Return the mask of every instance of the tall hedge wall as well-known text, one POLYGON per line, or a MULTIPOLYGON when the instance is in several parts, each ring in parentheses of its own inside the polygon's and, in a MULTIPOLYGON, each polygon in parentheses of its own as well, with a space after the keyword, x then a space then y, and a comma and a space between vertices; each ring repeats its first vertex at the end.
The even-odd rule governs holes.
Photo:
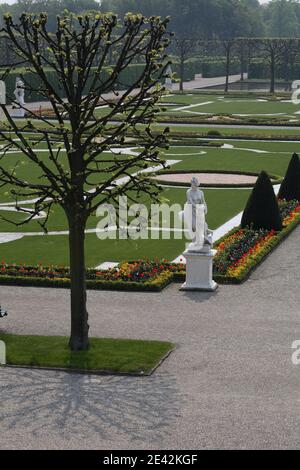
MULTIPOLYGON (((250 63, 249 70, 248 79, 270 79, 270 66, 268 63, 261 60, 255 60, 250 63)), ((276 69, 276 79, 283 79, 287 78, 291 80, 299 78, 300 74, 300 63, 296 63, 293 67, 289 66, 286 71, 285 64, 277 64, 276 69)))
MULTIPOLYGON (((37 76, 29 72, 24 67, 11 71, 5 81, 7 89, 7 100, 8 104, 10 101, 9 97, 12 96, 15 88, 16 78, 22 75, 26 81, 31 86, 38 90, 39 84, 37 76)), ((120 74, 119 81, 119 89, 125 89, 136 81, 141 74, 144 67, 144 64, 131 64, 120 74)), ((185 67, 184 80, 192 80, 197 73, 201 73, 201 63, 200 59, 191 59, 186 62, 185 67)), ((48 78, 55 90, 58 91, 61 97, 65 97, 57 75, 50 67, 47 71, 48 78)), ((28 102, 33 101, 40 101, 42 98, 37 91, 31 93, 27 91, 25 97, 28 102)), ((173 71, 177 74, 179 74, 179 63, 175 62, 172 67, 173 71)), ((101 78, 104 79, 108 77, 109 73, 106 68, 104 69, 101 78)))

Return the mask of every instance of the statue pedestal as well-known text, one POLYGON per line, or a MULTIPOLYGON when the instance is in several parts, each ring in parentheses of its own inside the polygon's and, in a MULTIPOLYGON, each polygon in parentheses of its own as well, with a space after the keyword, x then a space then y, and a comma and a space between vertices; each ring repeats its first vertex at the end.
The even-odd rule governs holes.
POLYGON ((0 341, 0 365, 5 365, 6 363, 6 346, 4 342, 2 341, 0 341))
POLYGON ((14 108, 11 113, 11 116, 14 118, 24 118, 25 116, 25 110, 21 108, 14 108))
POLYGON ((181 288, 181 290, 186 291, 204 291, 213 292, 218 288, 218 284, 213 280, 213 260, 216 250, 211 250, 207 252, 203 251, 196 252, 187 250, 183 255, 186 260, 186 281, 181 288))

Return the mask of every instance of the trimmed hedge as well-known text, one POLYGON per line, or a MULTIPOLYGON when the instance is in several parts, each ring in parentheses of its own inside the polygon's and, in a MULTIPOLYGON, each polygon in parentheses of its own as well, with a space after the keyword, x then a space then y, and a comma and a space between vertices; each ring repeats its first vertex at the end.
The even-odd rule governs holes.
MULTIPOLYGON (((204 78, 210 78, 220 76, 225 76, 226 74, 226 63, 225 58, 221 60, 220 60, 203 61, 201 71, 204 78)), ((235 74, 239 74, 241 70, 241 66, 239 61, 233 59, 230 63, 230 73, 231 75, 235 74)))
MULTIPOLYGON (((9 97, 12 96, 15 89, 16 79, 22 75, 25 81, 33 88, 38 89, 40 85, 40 81, 36 75, 26 70, 26 68, 18 68, 11 71, 5 80, 7 92, 7 102, 10 102, 9 97)), ((132 85, 141 75, 145 66, 144 64, 130 64, 119 76, 119 89, 125 89, 132 85)), ((193 58, 186 61, 185 65, 184 78, 186 81, 194 79, 194 75, 201 72, 201 59, 193 58)), ((49 80, 56 92, 58 92, 60 96, 66 98, 56 72, 52 69, 45 67, 44 69, 49 80)), ((45 99, 37 92, 33 92, 25 91, 25 101, 40 101, 45 99)), ((104 67, 100 79, 105 80, 109 77, 110 73, 109 67, 104 67)), ((171 68, 178 76, 180 68, 179 63, 175 61, 171 68)), ((87 84, 87 90, 93 77, 91 74, 90 80, 87 84)), ((96 70, 95 66, 92 71, 96 70)))
MULTIPOLYGON (((248 72, 248 79, 261 79, 270 80, 270 65, 262 59, 253 59, 249 65, 248 72)), ((289 66, 286 72, 286 66, 282 63, 276 64, 275 76, 276 74, 276 79, 283 80, 287 78, 287 75, 289 80, 298 79, 300 75, 300 63, 296 63, 293 67, 289 66)))
MULTIPOLYGON (((280 119, 274 119, 272 120, 268 117, 259 117, 255 118, 243 117, 238 117, 231 115, 226 116, 219 114, 210 114, 199 116, 185 116, 173 114, 168 115, 164 114, 165 115, 158 115, 156 123, 159 124, 171 125, 174 124, 183 123, 191 125, 196 124, 219 125, 220 127, 224 125, 230 125, 231 127, 240 126, 240 127, 248 125, 257 126, 284 127, 288 128, 292 125, 294 127, 300 127, 300 119, 296 122, 291 123, 288 118, 285 119, 281 116, 280 119), (218 119, 215 119, 212 123, 211 118, 214 116, 218 116, 218 119)), ((122 121, 122 119, 117 119, 116 117, 115 121, 122 121)))
POLYGON ((300 162, 298 154, 294 153, 291 160, 289 165, 284 179, 281 185, 280 190, 278 196, 279 199, 283 199, 287 201, 296 200, 300 201, 300 162))
MULTIPOLYGON (((130 291, 159 292, 169 285, 173 280, 173 272, 164 271, 153 280, 142 283, 117 280, 112 281, 104 280, 87 280, 86 282, 88 290, 105 290, 130 291)), ((70 288, 70 279, 66 278, 53 278, 4 275, 0 274, 0 285, 15 286, 40 287, 62 288, 66 289, 70 288)))
POLYGON ((244 228, 249 227, 255 230, 274 230, 278 231, 282 230, 282 220, 276 196, 270 179, 268 175, 265 171, 262 171, 259 176, 248 201, 242 217, 241 227, 244 228))

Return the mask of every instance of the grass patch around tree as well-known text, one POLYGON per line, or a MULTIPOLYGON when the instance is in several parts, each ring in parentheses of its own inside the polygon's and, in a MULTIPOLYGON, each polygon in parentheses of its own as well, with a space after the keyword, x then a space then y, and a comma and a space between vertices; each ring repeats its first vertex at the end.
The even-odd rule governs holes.
POLYGON ((7 365, 47 368, 52 368, 92 372, 143 375, 149 375, 174 348, 174 344, 167 342, 134 340, 122 339, 105 339, 91 338, 89 351, 71 352, 68 347, 68 338, 59 336, 43 336, 21 335, 8 334, 0 333, 0 340, 5 342, 7 350, 7 365))

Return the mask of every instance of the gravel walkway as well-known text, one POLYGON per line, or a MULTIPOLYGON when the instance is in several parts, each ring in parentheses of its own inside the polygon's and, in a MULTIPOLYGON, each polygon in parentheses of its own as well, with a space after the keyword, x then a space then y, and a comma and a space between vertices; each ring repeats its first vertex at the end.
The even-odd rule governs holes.
MULTIPOLYGON (((0 369, 1 397, 0 419, 1 423, 0 448, 111 448, 115 449, 166 448, 300 448, 300 368, 291 363, 292 343, 300 337, 300 279, 299 260, 300 228, 253 274, 247 283, 241 286, 221 286, 216 293, 181 293, 175 284, 160 294, 101 292, 89 292, 91 335, 98 336, 170 340, 178 344, 178 348, 151 378, 97 377, 48 372, 0 369)), ((17 333, 69 334, 69 303, 68 292, 63 290, 0 287, 1 305, 9 310, 10 316, 1 321, 1 328, 17 333)))
POLYGON ((154 179, 161 181, 162 180, 167 183, 190 183, 191 179, 195 177, 203 184, 217 185, 220 184, 228 185, 230 184, 234 185, 245 184, 255 184, 257 180, 257 176, 253 176, 244 174, 216 173, 200 173, 187 173, 165 174, 154 177, 154 179))
MULTIPOLYGON (((190 81, 184 82, 184 89, 187 90, 203 89, 218 86, 225 84, 226 78, 225 76, 218 77, 204 78, 200 78, 199 76, 195 76, 195 79, 190 81)), ((51 103, 48 101, 37 101, 35 102, 26 103, 26 108, 30 110, 34 110, 45 109, 51 108, 51 103)), ((240 73, 235 75, 229 75, 229 83, 232 84, 240 81, 240 73)), ((108 93, 103 95, 104 100, 111 99, 115 99, 115 93, 108 93)), ((179 91, 179 84, 173 83, 173 91, 179 91)), ((126 92, 120 89, 119 92, 121 95, 126 92)), ((137 93, 140 89, 135 89, 132 93, 137 93)), ((11 112, 11 105, 7 107, 11 112)), ((245 77, 247 80, 247 73, 245 77)))

